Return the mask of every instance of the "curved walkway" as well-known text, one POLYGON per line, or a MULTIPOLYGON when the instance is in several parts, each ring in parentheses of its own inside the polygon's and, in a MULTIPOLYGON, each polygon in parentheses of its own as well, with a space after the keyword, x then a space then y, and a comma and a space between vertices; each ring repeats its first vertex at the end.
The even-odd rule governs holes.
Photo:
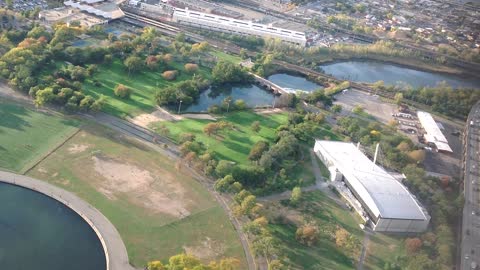
POLYGON ((107 263, 107 270, 132 270, 136 269, 129 264, 127 251, 123 242, 118 232, 108 219, 95 208, 72 193, 52 185, 48 183, 25 176, 3 171, 0 171, 0 181, 27 188, 41 193, 61 202, 81 216, 92 228, 99 238, 104 249, 107 263))

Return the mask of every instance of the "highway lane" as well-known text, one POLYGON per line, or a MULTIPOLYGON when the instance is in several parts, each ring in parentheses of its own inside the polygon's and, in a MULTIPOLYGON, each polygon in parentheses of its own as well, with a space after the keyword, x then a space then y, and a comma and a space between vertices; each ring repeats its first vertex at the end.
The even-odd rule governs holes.
POLYGON ((468 270, 477 269, 480 262, 480 173, 479 169, 480 165, 480 101, 472 109, 467 120, 465 136, 464 142, 465 146, 464 157, 464 188, 465 204, 463 212, 462 225, 461 245, 460 249, 461 251, 459 260, 461 270, 468 270))

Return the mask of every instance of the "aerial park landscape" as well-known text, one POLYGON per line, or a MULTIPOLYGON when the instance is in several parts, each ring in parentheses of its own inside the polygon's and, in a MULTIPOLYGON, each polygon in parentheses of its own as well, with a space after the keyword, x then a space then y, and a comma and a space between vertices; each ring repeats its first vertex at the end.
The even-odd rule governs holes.
POLYGON ((373 5, 370 1, 205 1, 32 0, 0 1, 0 183, 0 269, 172 270, 177 269, 237 270, 328 269, 477 269, 480 258, 480 221, 478 140, 480 92, 478 33, 471 18, 480 11, 476 3, 444 2, 465 18, 460 26, 448 20, 437 21, 424 16, 446 16, 440 1, 373 5), (416 5, 427 11, 414 18, 416 5), (442 24, 442 31, 428 25, 429 21, 442 24))

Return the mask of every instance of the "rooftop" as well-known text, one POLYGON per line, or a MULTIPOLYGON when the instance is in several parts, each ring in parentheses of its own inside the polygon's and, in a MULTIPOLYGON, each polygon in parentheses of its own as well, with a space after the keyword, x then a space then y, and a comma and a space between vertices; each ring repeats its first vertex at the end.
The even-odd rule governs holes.
POLYGON ((373 214, 377 217, 393 219, 414 219, 423 220, 428 219, 422 208, 416 200, 403 185, 381 167, 375 164, 357 148, 354 144, 345 142, 316 140, 314 151, 316 152, 321 150, 323 155, 342 173, 350 185, 361 198, 373 214))
POLYGON ((448 143, 447 139, 443 134, 439 126, 433 118, 430 113, 425 112, 421 111, 418 111, 417 114, 419 120, 422 126, 426 132, 425 137, 427 141, 435 144, 438 150, 442 151, 453 152, 448 143))

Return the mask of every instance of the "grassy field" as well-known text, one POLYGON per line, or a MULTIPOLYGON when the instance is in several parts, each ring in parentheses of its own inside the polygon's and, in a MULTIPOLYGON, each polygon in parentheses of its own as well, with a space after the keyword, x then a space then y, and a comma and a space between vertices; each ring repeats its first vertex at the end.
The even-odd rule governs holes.
POLYGON ((219 159, 230 160, 242 165, 249 163, 248 156, 251 148, 257 141, 264 140, 269 142, 273 142, 275 135, 275 129, 279 126, 287 122, 287 114, 285 113, 266 115, 260 115, 250 111, 241 111, 227 114, 225 118, 219 119, 227 121, 235 125, 235 130, 224 131, 218 136, 207 136, 203 131, 204 126, 211 121, 209 120, 185 119, 175 122, 161 122, 153 124, 152 128, 156 128, 161 125, 166 125, 170 132, 170 135, 173 140, 178 141, 180 135, 184 133, 191 133, 196 135, 198 141, 203 142, 207 147, 213 151, 215 156, 219 159), (255 121, 260 121, 261 129, 257 134, 251 130, 251 124, 255 121))
MULTIPOLYGON (((129 75, 123 64, 120 60, 116 60, 110 65, 99 65, 98 72, 84 83, 84 90, 85 94, 91 95, 95 98, 103 94, 106 98, 106 104, 103 110, 108 113, 120 117, 135 116, 144 112, 151 113, 154 109, 155 105, 154 96, 157 90, 177 83, 192 78, 192 76, 183 72, 184 68, 182 63, 175 63, 169 64, 177 70, 182 71, 175 81, 167 81, 161 76, 161 72, 148 70, 129 75), (129 99, 123 99, 115 96, 113 90, 117 84, 123 84, 132 89, 133 93, 129 99), (94 80, 100 81, 101 86, 95 86, 94 80)), ((211 78, 210 72, 205 68, 200 68, 197 73, 205 78, 211 78)))
POLYGON ((236 233, 227 216, 206 189, 180 168, 177 169, 173 162, 135 140, 126 138, 100 126, 90 124, 32 170, 29 175, 44 180, 73 192, 90 203, 98 209, 115 225, 126 245, 131 263, 137 267, 143 267, 148 260, 164 260, 175 254, 185 252, 196 255, 206 261, 228 256, 239 258, 245 267, 243 250, 236 233))
POLYGON ((364 265, 364 269, 377 270, 383 270, 386 262, 394 262, 396 256, 406 255, 404 248, 404 241, 406 237, 402 236, 395 235, 391 235, 379 233, 375 233, 374 235, 370 236, 370 240, 367 247, 367 251, 365 260, 364 265))
POLYGON ((51 150, 63 142, 78 129, 79 122, 48 113, 42 112, 19 105, 0 100, 0 167, 12 171, 21 172, 27 167, 33 164, 40 159, 51 150))
POLYGON ((359 240, 363 239, 363 234, 358 225, 359 221, 353 213, 341 207, 321 191, 315 191, 304 194, 304 202, 297 208, 284 207, 276 203, 271 205, 267 205, 267 211, 276 214, 281 213, 290 221, 285 224, 270 224, 269 229, 280 242, 284 253, 288 258, 296 269, 326 269, 354 269, 354 262, 344 252, 341 248, 336 247, 335 243, 330 234, 335 231, 336 226, 340 226, 356 236, 359 240), (301 244, 295 239, 295 235, 297 226, 301 225, 303 219, 316 221, 321 231, 319 243, 312 247, 308 247, 301 244))

